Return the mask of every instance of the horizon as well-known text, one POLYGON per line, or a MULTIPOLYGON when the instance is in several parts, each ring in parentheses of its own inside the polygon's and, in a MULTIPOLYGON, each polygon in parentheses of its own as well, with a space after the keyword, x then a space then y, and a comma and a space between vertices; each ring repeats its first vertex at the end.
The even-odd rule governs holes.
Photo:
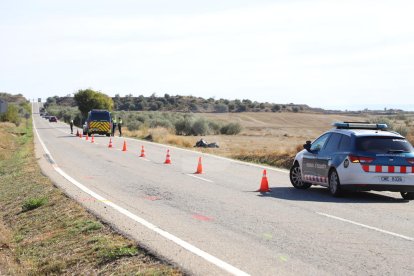
MULTIPOLYGON (((414 109, 414 105, 407 104, 407 105, 390 106, 386 106, 379 104, 358 105, 354 105, 353 108, 347 109, 341 109, 334 106, 330 108, 325 108, 318 106, 312 106, 308 104, 304 103, 295 103, 291 102, 287 103, 275 102, 263 102, 246 98, 245 99, 239 98, 231 99, 225 98, 221 98, 223 99, 232 101, 235 100, 251 100, 252 102, 265 103, 280 105, 306 105, 312 108, 320 108, 327 111, 355 112, 367 110, 372 111, 401 110, 405 112, 412 112, 414 109)), ((173 94, 165 93, 164 95, 160 95, 153 93, 157 97, 162 97, 166 94, 169 94, 171 96, 180 96, 197 97, 201 96, 189 95, 182 95, 178 94, 174 95, 173 94)), ((60 97, 73 97, 73 93, 66 95, 57 95, 49 96, 48 98, 57 96, 60 97)), ((132 97, 140 97, 138 96, 150 97, 151 95, 138 94, 136 95, 132 95, 132 97)), ((29 98, 25 97, 30 101, 37 101, 37 98, 29 98)), ((121 98, 129 95, 128 93, 124 95, 119 95, 121 98)), ((47 98, 46 98, 42 98, 42 102, 46 102, 47 98)), ((117 95, 106 95, 112 98, 117 95)), ((212 97, 216 100, 221 99, 212 97)), ((204 97, 200 97, 204 99, 209 99, 204 97)), ((102 91, 97 91, 102 93, 102 91)))

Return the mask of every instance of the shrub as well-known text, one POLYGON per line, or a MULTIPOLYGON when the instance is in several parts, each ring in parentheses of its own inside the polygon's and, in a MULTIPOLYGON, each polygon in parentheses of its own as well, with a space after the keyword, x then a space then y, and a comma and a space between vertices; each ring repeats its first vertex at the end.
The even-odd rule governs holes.
POLYGON ((227 113, 229 110, 228 106, 226 104, 220 103, 218 105, 217 103, 214 107, 214 111, 217 113, 227 113))
POLYGON ((193 123, 192 130, 192 134, 197 136, 200 135, 205 135, 209 134, 210 131, 208 123, 204 118, 199 118, 193 123))
POLYGON ((394 124, 389 118, 385 117, 376 117, 378 118, 371 119, 370 122, 373 123, 377 124, 382 123, 383 123, 387 124, 388 128, 388 129, 393 130, 394 130, 394 124))
POLYGON ((393 130, 397 132, 403 136, 405 136, 403 137, 407 136, 408 132, 409 132, 407 127, 405 126, 397 126, 399 127, 395 127, 393 130))
POLYGON ((216 135, 219 134, 220 134, 221 125, 218 123, 214 121, 208 121, 208 125, 211 133, 216 135))
POLYGON ((176 134, 179 135, 191 135, 192 133, 193 119, 189 117, 184 117, 176 122, 175 125, 176 134))
POLYGON ((41 198, 31 198, 25 201, 23 205, 22 206, 22 211, 24 212, 28 211, 33 210, 42 206, 46 204, 47 203, 47 199, 43 197, 41 198))
POLYGON ((163 118, 155 118, 150 120, 149 121, 149 127, 152 128, 162 127, 170 129, 173 129, 174 127, 172 123, 169 119, 163 118))
POLYGON ((17 106, 13 104, 9 104, 6 112, 5 113, 1 115, 1 121, 5 122, 5 121, 14 123, 15 124, 18 126, 19 126, 21 121, 21 117, 19 115, 19 111, 17 106))
POLYGON ((220 130, 221 134, 230 135, 234 135, 239 134, 242 130, 242 126, 238 123, 231 123, 224 125, 220 130))
POLYGON ((278 105, 273 105, 271 109, 272 112, 276 112, 280 111, 281 107, 278 105))
POLYGON ((127 126, 128 130, 133 131, 139 130, 139 129, 142 124, 140 121, 136 120, 129 120, 127 124, 126 123, 126 128, 127 126))

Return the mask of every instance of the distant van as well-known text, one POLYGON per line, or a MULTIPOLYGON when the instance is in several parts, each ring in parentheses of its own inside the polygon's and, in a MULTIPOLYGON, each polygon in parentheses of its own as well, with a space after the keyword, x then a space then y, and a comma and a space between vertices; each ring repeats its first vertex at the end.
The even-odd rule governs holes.
POLYGON ((109 136, 111 135, 112 123, 110 112, 106 110, 98 110, 94 109, 90 111, 89 110, 87 119, 83 127, 83 135, 89 134, 87 135, 97 134, 109 136))

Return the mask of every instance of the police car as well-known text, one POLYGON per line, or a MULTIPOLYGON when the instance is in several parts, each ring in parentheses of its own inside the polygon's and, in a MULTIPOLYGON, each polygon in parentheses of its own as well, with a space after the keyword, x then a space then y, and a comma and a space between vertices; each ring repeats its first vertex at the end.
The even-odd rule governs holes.
POLYGON ((358 191, 385 191, 400 192, 402 197, 407 200, 414 200, 414 150, 412 145, 402 136, 394 131, 387 131, 387 124, 373 124, 357 122, 343 122, 333 124, 335 128, 323 134, 313 142, 307 141, 303 150, 298 153, 290 170, 290 180, 293 186, 298 189, 306 189, 313 185, 327 186, 332 196, 340 196, 342 191, 347 189, 358 191))

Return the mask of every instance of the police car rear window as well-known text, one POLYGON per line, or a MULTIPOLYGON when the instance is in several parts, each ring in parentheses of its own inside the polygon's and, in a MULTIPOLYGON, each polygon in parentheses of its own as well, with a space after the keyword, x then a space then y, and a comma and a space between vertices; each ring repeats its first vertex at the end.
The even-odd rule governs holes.
POLYGON ((91 120, 96 121, 108 121, 110 120, 110 116, 108 112, 92 112, 91 115, 91 120))
POLYGON ((413 148, 411 144, 406 140, 401 138, 390 137, 386 137, 371 136, 367 137, 358 137, 356 140, 356 149, 359 151, 374 153, 393 153, 412 152, 413 148))

